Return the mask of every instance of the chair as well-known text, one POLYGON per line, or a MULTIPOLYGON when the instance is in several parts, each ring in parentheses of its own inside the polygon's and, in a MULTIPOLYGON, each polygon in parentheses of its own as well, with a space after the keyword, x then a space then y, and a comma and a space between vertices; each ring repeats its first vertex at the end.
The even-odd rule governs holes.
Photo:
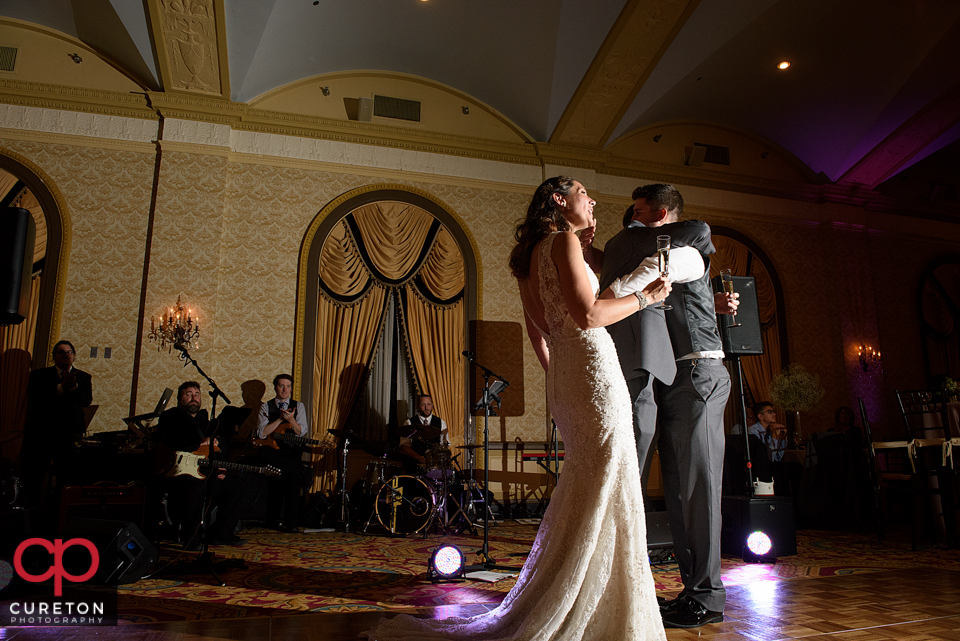
POLYGON ((918 523, 917 495, 919 487, 915 464, 915 450, 913 441, 874 441, 870 424, 862 398, 857 398, 866 439, 871 483, 873 488, 877 525, 878 542, 882 543, 884 538, 884 511, 887 495, 896 491, 906 496, 910 505, 911 523, 911 544, 914 551, 918 549, 919 528, 918 523))
POLYGON ((939 444, 951 438, 950 430, 947 413, 947 403, 927 390, 916 390, 904 391, 896 390, 896 394, 906 430, 908 439, 917 439, 928 441, 930 445, 938 444, 936 439, 940 439, 939 444))

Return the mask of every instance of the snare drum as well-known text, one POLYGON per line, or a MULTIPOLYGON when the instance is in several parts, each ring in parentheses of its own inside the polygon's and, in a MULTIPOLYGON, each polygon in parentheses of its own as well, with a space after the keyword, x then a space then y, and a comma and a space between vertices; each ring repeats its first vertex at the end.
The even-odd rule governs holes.
POLYGON ((439 446, 430 449, 424 455, 426 472, 425 470, 425 476, 434 480, 453 480, 454 469, 453 469, 451 452, 448 448, 439 446))
POLYGON ((377 496, 376 511, 380 523, 392 533, 410 534, 421 531, 428 523, 436 503, 436 497, 433 489, 420 478, 404 475, 394 477, 383 484, 377 496))
POLYGON ((386 482, 401 472, 402 465, 395 461, 384 459, 376 459, 368 462, 365 475, 364 490, 365 494, 375 494, 381 487, 386 482))

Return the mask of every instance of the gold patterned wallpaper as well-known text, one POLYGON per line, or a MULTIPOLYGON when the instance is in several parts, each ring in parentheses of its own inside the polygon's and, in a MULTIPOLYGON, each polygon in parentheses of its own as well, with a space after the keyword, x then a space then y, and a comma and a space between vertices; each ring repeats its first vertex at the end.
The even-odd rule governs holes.
MULTIPOLYGON (((143 329, 136 327, 155 154, 151 144, 99 148, 93 138, 82 145, 6 138, 0 145, 30 159, 50 175, 67 200, 74 228, 61 334, 78 345, 77 365, 95 376, 95 402, 101 406, 91 428, 96 431, 117 430, 128 412, 137 332, 149 329, 149 317, 181 297, 199 315, 203 336, 192 354, 236 405, 259 402, 248 390, 268 390, 274 374, 292 369, 299 255, 305 231, 325 204, 345 192, 365 185, 392 182, 419 188, 445 203, 464 222, 477 244, 482 277, 482 319, 522 323, 522 313, 515 283, 506 268, 514 224, 524 213, 532 190, 489 183, 479 187, 448 180, 409 180, 409 174, 385 171, 378 175, 343 173, 305 162, 294 165, 265 157, 229 156, 223 148, 177 146, 162 155, 143 329), (90 346, 113 347, 113 359, 89 359, 90 346)), ((697 191, 692 188, 688 214, 742 232, 766 252, 783 285, 790 357, 818 375, 827 393, 822 407, 805 418, 804 429, 830 427, 837 405, 854 405, 857 394, 875 403, 878 432, 897 434, 899 417, 891 412, 892 389, 923 385, 913 286, 924 266, 937 255, 960 250, 957 244, 797 220, 798 206, 816 220, 817 205, 788 203, 792 213, 778 223, 775 209, 764 220, 730 211, 738 194, 725 194, 726 214, 696 205, 697 191), (878 338, 884 358, 884 376, 866 379, 858 375, 853 342, 878 338)), ((543 375, 528 344, 523 348, 526 416, 493 421, 492 440, 543 441, 546 435, 543 375)), ((144 338, 137 397, 138 412, 152 408, 164 387, 200 377, 191 367, 183 368, 174 353, 160 352, 144 338)), ((610 195, 596 207, 601 245, 618 230, 626 199, 610 195)))

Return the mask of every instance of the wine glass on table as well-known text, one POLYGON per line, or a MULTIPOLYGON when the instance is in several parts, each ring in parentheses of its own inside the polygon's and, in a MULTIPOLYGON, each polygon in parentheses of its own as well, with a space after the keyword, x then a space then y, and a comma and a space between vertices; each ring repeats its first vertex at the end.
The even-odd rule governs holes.
MULTIPOLYGON (((661 235, 657 237, 657 250, 659 271, 661 278, 668 279, 669 275, 668 271, 669 261, 669 256, 671 244, 671 239, 669 235, 661 235)), ((668 305, 664 301, 654 309, 671 310, 672 306, 668 305)))
MULTIPOLYGON (((725 293, 734 294, 734 285, 733 276, 730 269, 721 269, 721 275, 723 287, 725 293)), ((736 311, 732 311, 732 320, 728 327, 738 327, 742 325, 736 321, 736 311)))

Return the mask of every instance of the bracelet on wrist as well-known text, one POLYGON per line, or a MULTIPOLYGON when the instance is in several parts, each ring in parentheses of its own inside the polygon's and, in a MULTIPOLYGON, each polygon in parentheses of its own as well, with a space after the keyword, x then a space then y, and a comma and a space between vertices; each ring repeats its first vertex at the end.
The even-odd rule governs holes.
POLYGON ((640 310, 643 310, 648 304, 646 296, 642 291, 635 291, 634 294, 638 299, 640 306, 640 310))

